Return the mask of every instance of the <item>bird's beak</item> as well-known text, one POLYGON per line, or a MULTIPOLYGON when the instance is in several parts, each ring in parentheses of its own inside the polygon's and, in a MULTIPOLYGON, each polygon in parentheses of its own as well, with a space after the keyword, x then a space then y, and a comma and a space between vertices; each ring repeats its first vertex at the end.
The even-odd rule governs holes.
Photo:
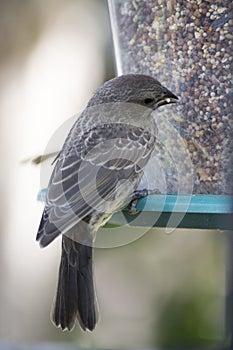
POLYGON ((163 90, 164 94, 160 101, 159 100, 157 105, 158 107, 164 105, 172 103, 176 103, 179 100, 177 96, 172 93, 171 91, 164 87, 163 86, 163 90))

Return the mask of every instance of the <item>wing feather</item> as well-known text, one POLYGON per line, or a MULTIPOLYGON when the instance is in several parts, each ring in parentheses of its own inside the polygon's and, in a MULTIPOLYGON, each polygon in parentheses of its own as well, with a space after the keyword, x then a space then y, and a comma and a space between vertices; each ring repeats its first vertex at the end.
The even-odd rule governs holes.
POLYGON ((117 196, 117 185, 120 181, 129 179, 144 168, 150 156, 154 142, 153 136, 139 128, 134 127, 134 130, 121 129, 121 135, 116 127, 115 136, 112 129, 110 139, 107 134, 103 141, 103 128, 98 139, 98 126, 84 136, 82 134, 68 149, 66 141, 66 153, 62 153, 56 164, 48 186, 46 198, 46 203, 38 233, 37 238, 43 246, 48 244, 58 235, 65 232, 68 228, 74 225, 89 215, 94 211, 102 211, 105 201, 112 200, 117 196))

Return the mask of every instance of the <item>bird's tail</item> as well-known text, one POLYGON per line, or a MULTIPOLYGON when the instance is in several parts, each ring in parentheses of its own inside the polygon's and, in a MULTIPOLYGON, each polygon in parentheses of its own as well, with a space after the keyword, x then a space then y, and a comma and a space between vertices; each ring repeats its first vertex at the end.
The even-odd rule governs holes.
POLYGON ((97 306, 94 287, 93 276, 92 255, 93 251, 92 246, 83 245, 63 235, 62 240, 62 253, 59 271, 59 277, 52 318, 56 326, 60 326, 64 330, 71 330, 74 326, 76 319, 77 318, 82 329, 92 331, 97 323, 97 306))

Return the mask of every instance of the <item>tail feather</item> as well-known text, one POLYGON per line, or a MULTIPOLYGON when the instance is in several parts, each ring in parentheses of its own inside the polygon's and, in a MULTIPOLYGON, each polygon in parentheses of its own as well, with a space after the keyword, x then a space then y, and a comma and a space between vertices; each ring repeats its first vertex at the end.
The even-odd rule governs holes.
POLYGON ((83 245, 70 239, 67 236, 63 236, 62 241, 62 254, 59 272, 59 278, 53 313, 52 317, 55 325, 59 326, 64 330, 66 329, 71 330, 74 326, 76 319, 77 318, 82 329, 91 331, 94 329, 97 322, 96 300, 93 279, 92 256, 92 246, 83 245))

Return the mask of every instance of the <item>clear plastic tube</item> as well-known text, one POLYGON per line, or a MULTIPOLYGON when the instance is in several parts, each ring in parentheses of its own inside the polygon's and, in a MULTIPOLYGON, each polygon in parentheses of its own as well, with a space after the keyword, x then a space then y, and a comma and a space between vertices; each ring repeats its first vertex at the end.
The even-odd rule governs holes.
POLYGON ((147 74, 155 77, 176 94, 180 99, 180 103, 169 108, 172 112, 167 112, 169 118, 183 139, 193 165, 194 173, 194 193, 232 194, 232 180, 233 176, 232 163, 233 144, 232 139, 232 77, 233 3, 228 0, 219 0, 214 2, 205 0, 109 0, 109 6, 113 36, 117 69, 118 75, 129 73, 138 73, 147 74))

